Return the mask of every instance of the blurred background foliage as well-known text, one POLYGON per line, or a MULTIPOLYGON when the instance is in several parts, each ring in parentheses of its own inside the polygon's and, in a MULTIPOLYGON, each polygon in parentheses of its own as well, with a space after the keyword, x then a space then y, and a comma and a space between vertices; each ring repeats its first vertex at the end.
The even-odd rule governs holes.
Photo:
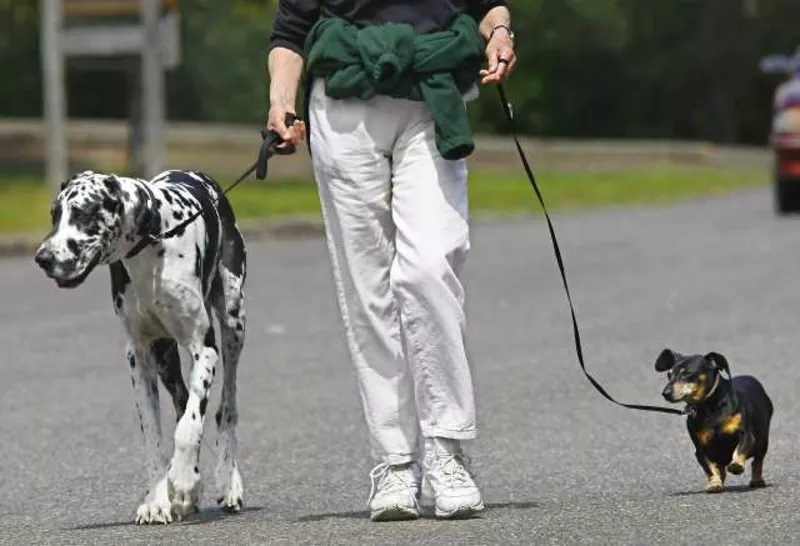
MULTIPOLYGON (((758 59, 768 53, 794 51, 800 41, 800 2, 796 0, 514 0, 510 1, 518 38, 519 68, 508 88, 522 129, 527 133, 551 137, 700 139, 723 143, 765 143, 769 128, 771 99, 776 80, 758 72, 758 59)), ((182 0, 183 63, 168 75, 168 116, 180 120, 261 124, 266 115, 266 51, 276 0, 182 0)), ((38 0, 0 0, 0 117, 37 117, 41 115, 41 79, 38 67, 38 0)), ((98 66, 71 65, 68 71, 69 115, 84 118, 123 118, 129 115, 132 80, 128 74, 98 66)), ((494 91, 489 88, 470 110, 475 129, 484 133, 503 133, 504 123, 494 91)))

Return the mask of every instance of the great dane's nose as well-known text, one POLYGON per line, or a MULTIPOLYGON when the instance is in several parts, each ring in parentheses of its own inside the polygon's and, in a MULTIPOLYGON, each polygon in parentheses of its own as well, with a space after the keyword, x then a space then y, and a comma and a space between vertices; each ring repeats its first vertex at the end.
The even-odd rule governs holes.
POLYGON ((55 260, 55 256, 52 251, 46 248, 43 248, 36 252, 35 258, 35 262, 44 270, 49 271, 52 267, 55 260))
POLYGON ((671 388, 668 384, 664 389, 663 388, 662 395, 665 399, 669 401, 671 398, 671 388))

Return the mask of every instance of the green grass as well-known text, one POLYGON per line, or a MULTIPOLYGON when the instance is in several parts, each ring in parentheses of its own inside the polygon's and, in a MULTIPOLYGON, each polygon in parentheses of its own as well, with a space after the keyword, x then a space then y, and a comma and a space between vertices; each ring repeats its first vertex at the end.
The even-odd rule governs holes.
POLYGON ((32 232, 40 232, 45 230, 48 225, 50 206, 50 197, 41 179, 29 177, 0 177, 0 234, 32 232))
MULTIPOLYGON (((685 198, 715 195, 742 188, 762 186, 768 183, 769 173, 764 170, 703 167, 679 168, 675 167, 611 172, 538 172, 537 177, 548 208, 555 210, 613 205, 665 203, 685 198)), ((306 181, 271 181, 263 183, 250 180, 237 187, 230 195, 237 216, 241 219, 276 217, 282 215, 319 214, 319 206, 315 185, 306 181)), ((49 194, 40 179, 28 177, 0 177, 0 234, 42 232, 48 228, 49 194)), ((470 206, 472 211, 499 213, 540 212, 540 207, 521 169, 519 173, 476 171, 470 175, 470 206)))
MULTIPOLYGON (((667 203, 686 198, 711 196, 729 192, 738 189, 756 187, 767 184, 769 173, 763 170, 703 167, 662 168, 608 172, 537 172, 536 177, 548 210, 572 209, 614 205, 667 203)), ((525 174, 520 170, 519 174, 503 174, 481 173, 472 180, 470 188, 471 209, 475 211, 498 212, 540 212, 540 206, 525 174)))

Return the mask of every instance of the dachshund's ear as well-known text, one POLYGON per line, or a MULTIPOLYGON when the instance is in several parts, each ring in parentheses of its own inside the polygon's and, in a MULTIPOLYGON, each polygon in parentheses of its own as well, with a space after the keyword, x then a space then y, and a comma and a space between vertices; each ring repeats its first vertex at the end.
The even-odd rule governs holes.
POLYGON ((670 349, 666 348, 661 352, 655 363, 655 370, 658 372, 666 372, 674 367, 680 355, 670 349))
POLYGON ((726 358, 722 354, 715 352, 709 352, 703 357, 708 361, 716 368, 721 371, 724 371, 731 378, 731 375, 728 362, 726 358))

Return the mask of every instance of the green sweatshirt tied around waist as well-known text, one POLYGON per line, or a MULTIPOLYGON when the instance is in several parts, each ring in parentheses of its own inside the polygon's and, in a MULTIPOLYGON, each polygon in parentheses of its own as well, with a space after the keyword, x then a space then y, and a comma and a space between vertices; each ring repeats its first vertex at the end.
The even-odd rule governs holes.
POLYGON ((433 117, 437 149, 444 159, 452 160, 464 158, 475 149, 466 109, 462 94, 476 82, 483 62, 485 45, 473 18, 461 13, 447 30, 425 34, 416 34, 410 25, 390 23, 379 25, 360 27, 337 18, 323 18, 311 29, 306 45, 306 69, 309 81, 319 77, 325 79, 325 93, 333 99, 355 99, 367 100, 378 94, 398 98, 425 102, 433 117))

